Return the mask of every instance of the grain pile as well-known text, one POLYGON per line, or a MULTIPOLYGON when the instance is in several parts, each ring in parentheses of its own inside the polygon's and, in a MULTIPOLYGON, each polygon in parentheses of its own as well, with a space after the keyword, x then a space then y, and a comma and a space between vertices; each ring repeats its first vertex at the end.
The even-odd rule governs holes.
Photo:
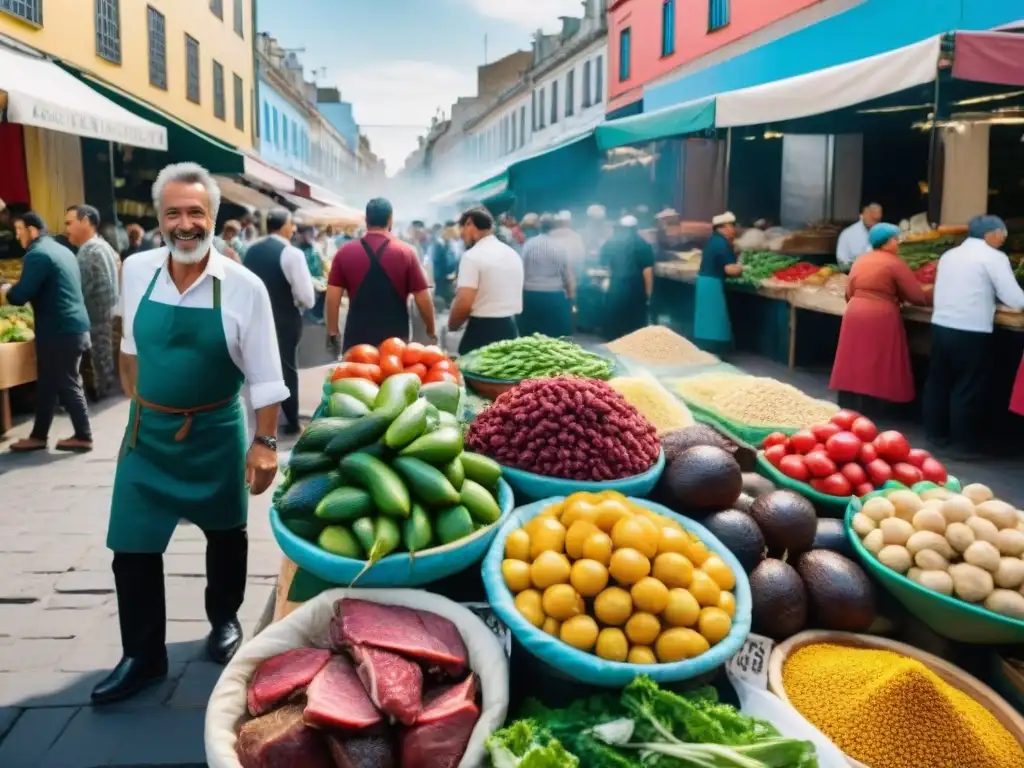
POLYGON ((710 373, 676 381, 673 388, 687 400, 714 411, 738 423, 755 426, 770 426, 800 429, 828 420, 838 409, 837 404, 811 398, 795 387, 770 378, 727 373, 710 373))
POLYGON ((717 357, 700 349, 684 337, 663 326, 654 325, 646 327, 615 340, 606 345, 609 350, 618 355, 643 363, 653 365, 695 365, 712 364, 720 362, 717 357))
POLYGON ((610 386, 616 391, 656 428, 659 436, 694 424, 694 420, 688 408, 655 380, 647 375, 637 377, 618 377, 609 381, 610 386))

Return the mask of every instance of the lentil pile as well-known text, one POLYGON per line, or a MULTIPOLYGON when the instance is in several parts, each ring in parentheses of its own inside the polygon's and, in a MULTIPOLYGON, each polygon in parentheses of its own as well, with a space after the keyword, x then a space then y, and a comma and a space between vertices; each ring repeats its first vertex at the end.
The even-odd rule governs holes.
POLYGON ((609 381, 609 385, 618 393, 657 429, 659 436, 694 424, 694 420, 688 408, 655 380, 648 377, 617 377, 609 381))
POLYGON ((587 351, 575 343, 538 334, 493 343, 485 346, 466 356, 461 362, 463 372, 509 381, 569 374, 604 380, 611 376, 613 363, 598 355, 587 351))
POLYGON ((788 657, 783 667, 783 681, 791 704, 845 753, 872 768, 1021 768, 1024 764, 1024 750, 990 712, 966 694, 950 685, 920 662, 889 651, 822 643, 801 648, 788 657))
POLYGON ((615 354, 643 363, 654 365, 695 365, 712 364, 720 362, 719 358, 701 350, 690 341, 665 327, 656 325, 646 327, 608 343, 606 347, 615 354))
POLYGON ((838 410, 837 404, 811 398, 795 387, 770 378, 727 373, 711 373, 675 381, 673 388, 685 399, 705 408, 711 409, 736 422, 748 425, 802 429, 827 420, 838 410))

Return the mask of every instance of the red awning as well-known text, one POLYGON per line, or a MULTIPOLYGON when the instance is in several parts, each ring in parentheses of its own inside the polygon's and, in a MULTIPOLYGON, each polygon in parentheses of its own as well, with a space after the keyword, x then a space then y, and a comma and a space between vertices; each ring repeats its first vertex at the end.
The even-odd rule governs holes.
POLYGON ((1013 86, 1024 86, 1024 35, 1004 32, 958 32, 955 36, 955 48, 953 74, 955 78, 972 81, 1013 86))

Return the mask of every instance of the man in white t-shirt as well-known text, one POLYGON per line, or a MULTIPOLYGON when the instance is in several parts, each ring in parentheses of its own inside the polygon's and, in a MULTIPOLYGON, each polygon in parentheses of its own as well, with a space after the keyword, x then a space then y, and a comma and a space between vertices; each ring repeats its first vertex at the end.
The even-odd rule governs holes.
POLYGON ((502 243, 495 235, 495 220, 485 208, 475 208, 464 212, 459 221, 462 239, 467 249, 460 259, 457 283, 457 292, 449 314, 449 330, 454 332, 467 325, 458 351, 462 355, 494 342, 518 337, 516 318, 522 311, 524 272, 521 259, 514 249, 502 243))

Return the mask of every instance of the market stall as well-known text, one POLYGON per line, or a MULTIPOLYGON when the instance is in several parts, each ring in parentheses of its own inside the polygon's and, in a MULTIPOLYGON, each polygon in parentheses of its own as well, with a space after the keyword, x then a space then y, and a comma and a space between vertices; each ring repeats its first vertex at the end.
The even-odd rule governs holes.
MULTIPOLYGON (((36 353, 33 330, 33 316, 30 308, 0 306, 0 436, 4 435, 12 427, 12 419, 10 399, 10 389, 36 381, 36 353)), ((7 274, 0 274, 0 280, 6 275, 10 280, 10 269, 7 274)))

